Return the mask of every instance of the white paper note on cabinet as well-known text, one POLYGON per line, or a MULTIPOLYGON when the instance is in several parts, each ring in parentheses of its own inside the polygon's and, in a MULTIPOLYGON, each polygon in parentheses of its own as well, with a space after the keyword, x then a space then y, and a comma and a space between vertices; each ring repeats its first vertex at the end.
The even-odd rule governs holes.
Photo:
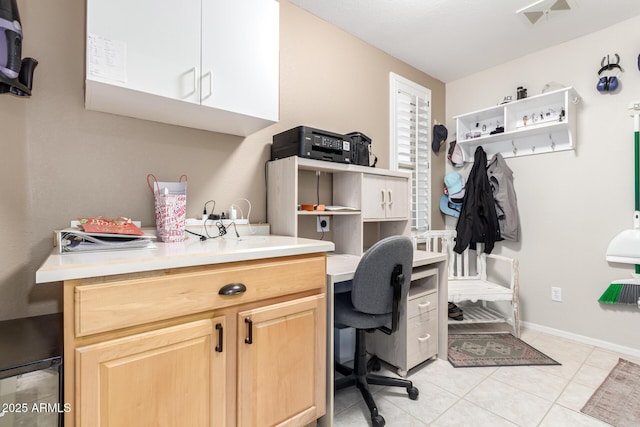
POLYGON ((126 83, 127 79, 126 70, 126 43, 122 41, 113 40, 93 34, 89 34, 87 38, 87 58, 88 75, 112 81, 116 81, 126 83))

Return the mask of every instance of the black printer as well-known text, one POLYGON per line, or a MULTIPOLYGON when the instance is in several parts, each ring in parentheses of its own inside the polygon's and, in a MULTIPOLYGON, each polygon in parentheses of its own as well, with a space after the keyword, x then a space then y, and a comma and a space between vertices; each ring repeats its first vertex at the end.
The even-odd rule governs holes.
POLYGON ((312 128, 305 126, 299 126, 273 136, 273 143, 271 147, 271 160, 274 160, 296 155, 301 157, 319 160, 323 160, 340 163, 351 163, 352 140, 350 136, 335 133, 312 128))

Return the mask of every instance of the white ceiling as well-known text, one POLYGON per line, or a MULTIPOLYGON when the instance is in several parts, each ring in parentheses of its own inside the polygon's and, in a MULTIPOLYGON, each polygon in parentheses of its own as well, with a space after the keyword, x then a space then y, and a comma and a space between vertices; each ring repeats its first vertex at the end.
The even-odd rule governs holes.
MULTIPOLYGON (((571 11, 552 11, 545 15, 534 25, 524 16, 515 12, 536 2, 536 0, 288 0, 293 3, 397 58, 444 82, 450 82, 519 57, 602 29, 640 14, 640 0, 566 0, 571 7, 571 11)), ((557 0, 544 0, 536 8, 547 10, 557 0)), ((611 56, 615 53, 617 47, 611 45, 611 56)))

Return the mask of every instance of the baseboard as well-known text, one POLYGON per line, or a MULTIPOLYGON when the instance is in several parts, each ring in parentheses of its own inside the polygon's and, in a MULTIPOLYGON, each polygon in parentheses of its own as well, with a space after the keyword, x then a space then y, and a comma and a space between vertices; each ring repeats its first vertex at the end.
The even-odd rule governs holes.
POLYGON ((609 342, 591 338, 581 335, 570 333, 565 331, 527 322, 521 321, 520 324, 523 327, 556 336, 569 339, 586 344, 599 347, 604 349, 631 356, 640 357, 640 349, 637 349, 619 345, 609 342))

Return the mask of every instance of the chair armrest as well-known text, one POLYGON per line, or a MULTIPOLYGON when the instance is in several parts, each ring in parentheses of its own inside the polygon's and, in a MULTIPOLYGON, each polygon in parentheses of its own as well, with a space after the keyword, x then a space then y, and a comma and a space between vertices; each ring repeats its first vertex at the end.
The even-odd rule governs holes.
POLYGON ((518 292, 519 280, 519 263, 517 259, 503 256, 495 254, 486 254, 482 253, 481 256, 482 263, 481 280, 488 281, 488 275, 486 263, 486 258, 493 259, 502 263, 506 263, 509 268, 509 286, 514 292, 518 292))
POLYGON ((511 266, 512 270, 514 266, 517 265, 518 261, 517 259, 495 254, 486 254, 484 253, 480 255, 485 258, 495 259, 495 260, 507 263, 511 266))

